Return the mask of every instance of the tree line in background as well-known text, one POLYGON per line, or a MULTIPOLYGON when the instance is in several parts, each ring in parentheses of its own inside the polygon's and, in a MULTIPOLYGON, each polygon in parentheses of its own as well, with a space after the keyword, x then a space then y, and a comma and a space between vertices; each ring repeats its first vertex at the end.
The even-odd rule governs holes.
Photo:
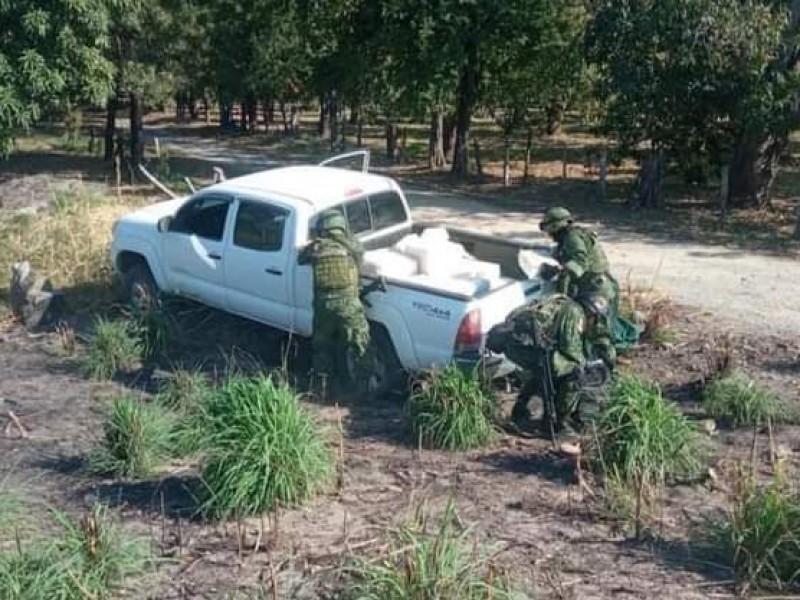
POLYGON ((143 112, 174 99, 180 117, 197 118, 200 106, 207 118, 212 104, 218 107, 220 126, 253 130, 259 121, 294 131, 299 107, 311 104, 319 108, 319 135, 336 140, 342 136, 345 115, 360 134, 362 123, 385 123, 388 154, 393 157, 398 147, 398 120, 410 118, 430 124, 429 161, 431 168, 449 167, 456 176, 469 173, 470 127, 477 112, 495 117, 508 146, 512 137, 525 136, 529 150, 534 136, 556 132, 566 111, 577 112, 615 143, 618 156, 633 156, 641 161, 635 203, 657 207, 663 202, 662 180, 668 164, 699 180, 724 172, 730 206, 766 206, 778 165, 800 116, 800 82, 796 66, 800 57, 800 0, 379 0, 51 0, 0 0, 0 146, 8 154, 14 136, 42 119, 67 116, 67 127, 80 125, 72 116, 80 106, 104 106, 108 115, 105 137, 106 160, 115 154, 115 115, 125 109, 131 121, 127 150, 134 161, 142 157, 141 124, 143 112))

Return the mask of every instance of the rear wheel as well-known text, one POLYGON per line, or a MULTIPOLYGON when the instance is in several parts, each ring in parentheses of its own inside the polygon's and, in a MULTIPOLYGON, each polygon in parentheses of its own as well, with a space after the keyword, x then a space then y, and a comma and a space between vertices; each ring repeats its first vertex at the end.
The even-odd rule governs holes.
POLYGON ((368 382, 358 381, 359 376, 356 359, 352 352, 348 350, 345 360, 348 379, 359 389, 373 399, 377 399, 403 392, 405 379, 403 369, 388 332, 380 325, 370 323, 370 330, 373 361, 368 382))

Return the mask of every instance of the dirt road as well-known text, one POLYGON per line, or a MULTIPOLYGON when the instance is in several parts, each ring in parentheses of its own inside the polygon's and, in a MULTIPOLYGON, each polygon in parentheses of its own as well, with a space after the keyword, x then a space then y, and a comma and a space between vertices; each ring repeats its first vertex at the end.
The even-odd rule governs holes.
MULTIPOLYGON (((800 336, 800 260, 682 241, 670 242, 644 235, 625 233, 593 224, 598 227, 616 274, 622 283, 629 276, 633 282, 650 284, 682 303, 709 313, 716 319, 744 333, 765 333, 800 336)), ((541 239, 537 226, 541 213, 510 210, 485 198, 416 189, 411 185, 407 194, 416 219, 433 220, 522 239, 541 239)), ((232 174, 273 167, 279 163, 276 157, 229 149, 223 140, 181 136, 167 130, 152 131, 179 153, 196 159, 224 165, 232 174)))

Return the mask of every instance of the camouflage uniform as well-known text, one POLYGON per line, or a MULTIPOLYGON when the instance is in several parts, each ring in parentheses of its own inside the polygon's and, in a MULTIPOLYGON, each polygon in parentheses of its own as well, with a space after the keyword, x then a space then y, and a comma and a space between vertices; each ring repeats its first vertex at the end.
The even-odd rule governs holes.
POLYGON ((303 250, 299 258, 300 264, 311 264, 313 268, 314 293, 313 340, 313 368, 316 374, 328 377, 331 383, 343 387, 354 384, 366 384, 371 372, 370 337, 368 324, 363 305, 359 298, 359 271, 364 251, 361 243, 347 233, 343 217, 338 213, 322 215, 319 237, 303 250), (355 360, 357 381, 350 382, 344 362, 349 354, 355 360))
MULTIPOLYGON (((562 294, 557 294, 534 304, 523 307, 509 317, 525 329, 525 320, 535 319, 543 335, 544 342, 551 351, 552 374, 554 379, 556 419, 559 428, 579 428, 593 419, 603 395, 602 390, 589 390, 582 387, 574 375, 584 367, 587 361, 605 357, 613 367, 615 353, 606 329, 595 324, 587 329, 587 317, 582 306, 577 302, 562 294)), ((528 403, 533 394, 541 395, 542 373, 527 371, 524 384, 514 408, 512 415, 517 422, 529 418, 528 403)), ((549 418, 544 414, 544 423, 549 418)))
POLYGON ((539 228, 551 235, 557 245, 553 254, 560 266, 556 288, 559 293, 566 294, 573 298, 594 293, 603 296, 609 303, 608 315, 599 323, 599 327, 605 327, 607 336, 611 337, 618 317, 619 305, 619 285, 610 273, 610 266, 605 253, 597 240, 597 233, 572 224, 572 216, 566 209, 555 207, 548 210, 539 228))

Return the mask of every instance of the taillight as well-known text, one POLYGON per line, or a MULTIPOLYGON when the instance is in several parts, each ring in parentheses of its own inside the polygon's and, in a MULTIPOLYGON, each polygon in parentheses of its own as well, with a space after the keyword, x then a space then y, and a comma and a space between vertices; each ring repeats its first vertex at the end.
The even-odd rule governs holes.
POLYGON ((482 343, 481 322, 481 315, 479 310, 475 309, 466 314, 459 325, 455 341, 454 350, 456 354, 472 351, 479 351, 482 343))

